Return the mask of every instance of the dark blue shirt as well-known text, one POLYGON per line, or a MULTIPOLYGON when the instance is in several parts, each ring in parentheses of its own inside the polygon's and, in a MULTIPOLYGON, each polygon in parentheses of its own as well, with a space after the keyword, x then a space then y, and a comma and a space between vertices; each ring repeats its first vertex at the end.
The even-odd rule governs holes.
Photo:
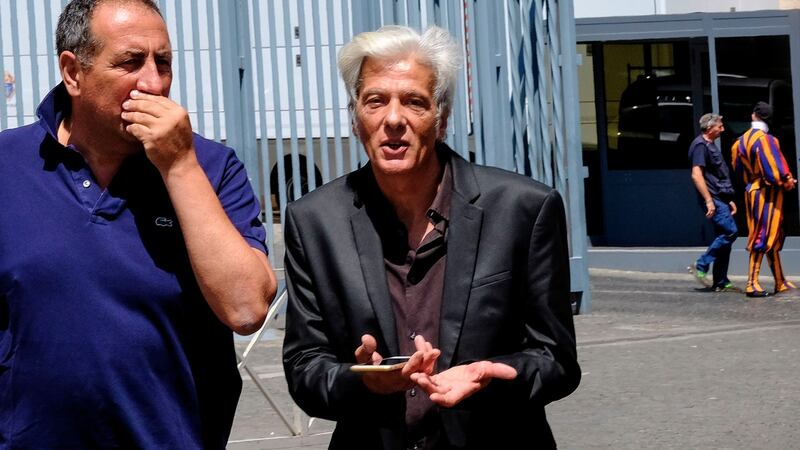
MULTIPOLYGON (((61 146, 55 136, 59 122, 68 113, 69 97, 61 84, 48 95, 38 109, 39 122, 0 133, 0 345, 0 448, 51 448, 56 447, 225 448, 241 387, 231 331, 215 317, 199 290, 188 259, 179 224, 160 175, 143 153, 128 158, 106 190, 99 188, 82 156, 74 148, 61 146)), ((250 245, 265 252, 265 231, 259 220, 260 210, 241 163, 232 149, 194 135, 197 156, 230 219, 250 245)))
POLYGON ((730 177, 729 170, 720 151, 714 143, 706 141, 702 134, 694 139, 689 148, 688 156, 692 167, 697 166, 702 167, 705 181, 710 194, 714 197, 722 201, 727 202, 733 200, 734 192, 730 177))

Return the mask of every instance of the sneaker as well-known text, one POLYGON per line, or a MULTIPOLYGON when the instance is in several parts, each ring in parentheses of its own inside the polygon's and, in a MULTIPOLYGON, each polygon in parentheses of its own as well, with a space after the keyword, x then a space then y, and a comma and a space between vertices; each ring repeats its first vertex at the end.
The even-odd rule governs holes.
POLYGON ((735 286, 729 281, 728 282, 722 283, 714 287, 713 290, 716 292, 734 292, 741 293, 742 291, 741 289, 735 286))
POLYGON ((687 268, 687 269, 690 274, 692 274, 694 279, 704 287, 708 288, 712 287, 712 281, 708 277, 707 272, 697 269, 697 265, 698 264, 694 263, 687 268))

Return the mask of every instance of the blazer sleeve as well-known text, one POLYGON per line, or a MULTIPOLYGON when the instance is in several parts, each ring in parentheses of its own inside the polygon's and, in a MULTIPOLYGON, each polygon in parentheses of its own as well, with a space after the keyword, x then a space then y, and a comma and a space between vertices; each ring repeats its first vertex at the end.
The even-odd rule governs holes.
MULTIPOLYGON (((398 417, 389 417, 393 412, 402 411, 396 403, 404 401, 402 395, 381 396, 370 392, 363 383, 359 374, 348 370, 353 363, 342 363, 343 358, 337 354, 345 350, 335 348, 330 336, 337 331, 330 328, 337 325, 325 319, 321 302, 325 301, 316 289, 311 268, 311 261, 307 260, 304 245, 313 245, 313 239, 300 231, 291 206, 287 208, 284 237, 286 249, 285 264, 288 299, 286 318, 286 329, 283 350, 283 364, 289 391, 293 399, 308 415, 337 421, 350 416, 366 417, 366 422, 396 421, 398 417)), ((346 351, 355 352, 355 348, 346 351)))
POLYGON ((565 215, 563 201, 557 191, 552 190, 546 196, 531 232, 527 257, 526 291, 524 300, 525 328, 521 352, 489 358, 493 361, 505 363, 517 369, 518 377, 512 381, 495 380, 481 393, 478 400, 508 402, 527 401, 543 406, 568 395, 576 389, 580 381, 581 373, 577 358, 574 328, 570 298, 569 258, 565 215))

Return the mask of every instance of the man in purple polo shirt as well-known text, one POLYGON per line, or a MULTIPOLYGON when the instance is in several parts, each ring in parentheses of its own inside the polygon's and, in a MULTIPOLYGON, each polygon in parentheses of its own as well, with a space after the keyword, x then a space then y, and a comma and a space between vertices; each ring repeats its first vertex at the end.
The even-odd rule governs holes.
POLYGON ((120 448, 225 448, 241 386, 230 330, 246 335, 260 328, 277 285, 267 258, 259 207, 242 165, 232 150, 193 134, 187 112, 168 98, 172 77, 170 44, 167 28, 155 3, 149 0, 74 0, 63 9, 56 32, 62 82, 38 106, 38 123, 0 133, 0 421, 0 448, 120 448))

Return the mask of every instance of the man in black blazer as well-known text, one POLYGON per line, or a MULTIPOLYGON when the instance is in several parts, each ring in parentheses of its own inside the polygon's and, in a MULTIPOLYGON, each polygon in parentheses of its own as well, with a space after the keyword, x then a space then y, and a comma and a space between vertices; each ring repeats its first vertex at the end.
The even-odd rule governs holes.
POLYGON ((452 102, 459 57, 457 47, 445 30, 432 27, 421 35, 409 28, 392 26, 356 36, 339 54, 339 67, 350 96, 354 129, 371 161, 366 166, 303 197, 287 207, 285 237, 288 302, 284 365, 291 396, 306 413, 338 422, 329 447, 347 449, 556 448, 545 415, 544 406, 573 392, 580 380, 570 303, 567 237, 562 199, 556 191, 528 178, 502 170, 470 164, 442 143, 452 102), (355 372, 350 369, 356 363, 376 363, 384 356, 411 355, 404 368, 390 372, 355 372))

